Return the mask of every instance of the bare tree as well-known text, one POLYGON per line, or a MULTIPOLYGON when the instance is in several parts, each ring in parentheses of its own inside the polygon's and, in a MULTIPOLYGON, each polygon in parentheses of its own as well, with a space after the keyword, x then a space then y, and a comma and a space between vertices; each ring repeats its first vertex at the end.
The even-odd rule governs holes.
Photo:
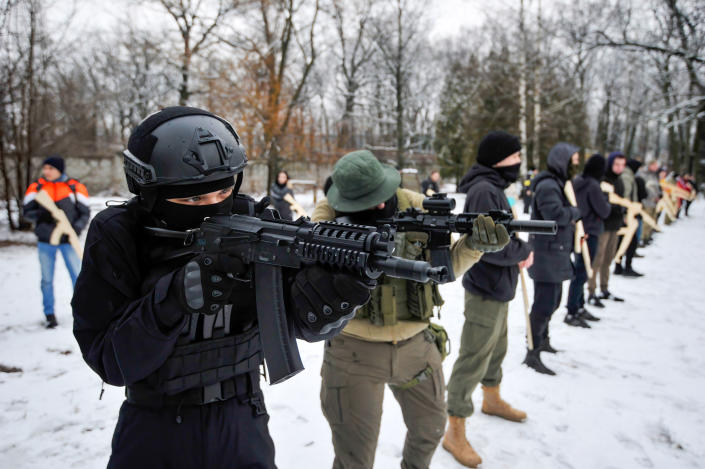
POLYGON ((222 43, 243 54, 238 66, 245 75, 239 75, 240 82, 232 84, 239 88, 238 102, 242 104, 249 117, 248 131, 253 132, 258 128, 261 132, 261 147, 260 156, 267 162, 268 170, 267 188, 271 185, 274 175, 282 168, 281 142, 287 135, 294 114, 303 106, 307 99, 306 86, 318 54, 316 36, 320 7, 318 0, 312 3, 292 0, 261 0, 250 3, 243 11, 245 26, 236 28, 220 37, 222 43))
POLYGON ((194 92, 192 85, 192 67, 194 59, 214 43, 216 29, 235 8, 240 3, 235 0, 218 0, 214 3, 201 0, 149 0, 159 4, 173 20, 179 32, 182 47, 179 58, 180 82, 178 88, 180 105, 186 105, 194 92))

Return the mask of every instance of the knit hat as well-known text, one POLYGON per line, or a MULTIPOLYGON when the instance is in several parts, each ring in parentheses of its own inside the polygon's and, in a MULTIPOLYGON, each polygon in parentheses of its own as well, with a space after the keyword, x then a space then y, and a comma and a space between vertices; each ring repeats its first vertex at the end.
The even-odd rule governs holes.
POLYGON ((64 159, 58 155, 51 155, 43 161, 42 166, 49 165, 57 169, 60 173, 64 174, 65 164, 64 159))
POLYGON ((602 155, 598 154, 593 154, 587 161, 583 170, 584 175, 598 180, 598 181, 602 179, 605 173, 606 167, 606 160, 602 155))
POLYGON ((519 138, 504 131, 492 131, 485 136, 479 144, 478 151, 477 162, 485 166, 490 167, 498 163, 507 157, 521 150, 521 146, 519 138))

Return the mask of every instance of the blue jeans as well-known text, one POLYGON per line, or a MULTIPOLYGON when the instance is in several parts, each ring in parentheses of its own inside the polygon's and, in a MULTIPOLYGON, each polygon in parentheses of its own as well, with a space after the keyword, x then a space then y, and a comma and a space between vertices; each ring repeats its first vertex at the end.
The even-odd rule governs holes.
POLYGON ((55 246, 48 243, 38 242, 38 249, 41 273, 41 289, 43 297, 43 306, 44 314, 48 316, 54 313, 54 296, 53 281, 56 256, 57 251, 61 252, 65 263, 74 286, 81 267, 81 262, 77 254, 70 244, 66 243, 60 244, 55 246))
MULTIPOLYGON (((568 313, 574 313, 585 304, 584 291, 584 285, 588 279, 582 254, 575 254, 576 261, 575 264, 575 275, 571 280, 568 293, 567 304, 568 313)), ((595 259, 597 253, 598 243, 598 236, 589 235, 586 242, 591 260, 595 259)))

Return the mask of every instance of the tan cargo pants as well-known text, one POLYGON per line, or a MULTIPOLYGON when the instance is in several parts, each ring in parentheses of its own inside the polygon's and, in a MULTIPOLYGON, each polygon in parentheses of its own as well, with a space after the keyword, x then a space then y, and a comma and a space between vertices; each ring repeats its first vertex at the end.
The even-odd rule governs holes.
POLYGON ((330 425, 335 453, 333 469, 369 469, 373 467, 383 406, 384 386, 388 384, 401 408, 407 431, 401 467, 412 469, 427 468, 444 431, 446 417, 444 393, 445 389, 440 354, 429 332, 424 331, 411 338, 396 344, 381 342, 369 342, 342 335, 337 336, 326 343, 322 371, 321 401, 323 413, 330 425), (421 380, 415 386, 404 389, 399 388, 417 377, 421 380))
POLYGON ((598 274, 600 278, 600 288, 602 292, 608 291, 610 271, 611 264, 617 251, 619 238, 616 231, 605 231, 599 235, 597 252, 595 257, 592 261, 593 276, 588 279, 588 290, 590 295, 594 295, 597 283, 598 274))
POLYGON ((485 299, 481 296, 465 291, 465 320, 461 336, 459 355, 454 365, 448 385, 448 414, 457 417, 468 418, 474 411, 471 395, 479 383, 489 387, 494 387, 500 384, 502 377, 502 363, 507 351, 507 325, 508 303, 485 299))

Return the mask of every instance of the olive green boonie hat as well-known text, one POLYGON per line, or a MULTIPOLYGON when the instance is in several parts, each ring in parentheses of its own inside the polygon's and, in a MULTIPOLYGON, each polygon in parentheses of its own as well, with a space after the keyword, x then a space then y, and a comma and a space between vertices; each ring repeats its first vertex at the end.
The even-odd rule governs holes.
POLYGON ((337 211, 347 213, 359 212, 373 207, 391 198, 399 186, 401 179, 399 172, 391 166, 381 164, 369 150, 360 150, 346 154, 335 164, 331 178, 333 183, 327 194, 328 203, 337 211))

